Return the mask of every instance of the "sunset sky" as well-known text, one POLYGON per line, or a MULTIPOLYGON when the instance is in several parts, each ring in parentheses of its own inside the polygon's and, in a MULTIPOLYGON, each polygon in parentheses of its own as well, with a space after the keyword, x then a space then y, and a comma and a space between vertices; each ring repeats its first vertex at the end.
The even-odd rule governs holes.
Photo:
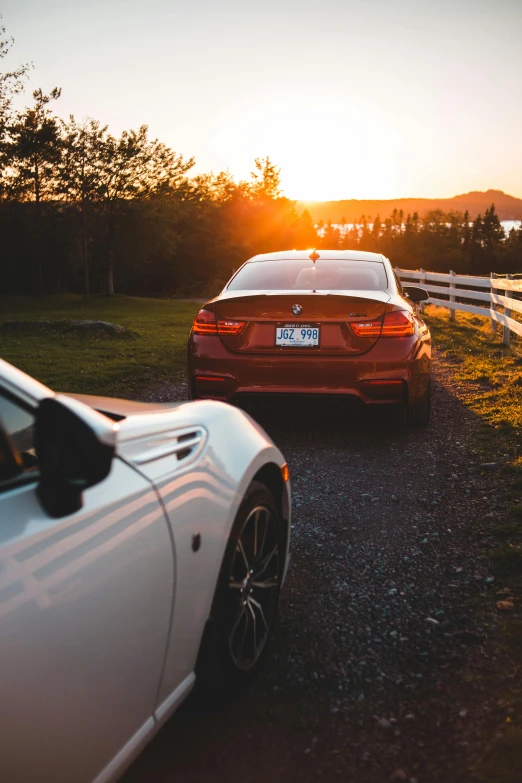
POLYGON ((139 0, 0 0, 0 10, 7 33, 16 39, 12 54, 1 70, 27 60, 35 63, 22 107, 35 87, 63 89, 55 110, 62 116, 92 117, 108 124, 113 133, 148 123, 150 132, 186 157, 196 156, 196 172, 227 169, 238 179, 248 177, 254 158, 268 156, 281 167, 285 196, 301 199, 444 197, 473 190, 500 189, 522 198, 522 0, 258 0, 139 0))

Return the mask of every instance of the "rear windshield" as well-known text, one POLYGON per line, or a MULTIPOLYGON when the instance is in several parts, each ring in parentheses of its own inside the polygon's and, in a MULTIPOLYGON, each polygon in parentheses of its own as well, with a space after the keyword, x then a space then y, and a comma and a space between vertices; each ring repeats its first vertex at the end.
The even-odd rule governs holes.
POLYGON ((226 288, 230 290, 275 290, 387 290, 387 277, 383 262, 347 260, 319 259, 315 264, 309 259, 287 259, 281 260, 251 262, 242 267, 226 288))

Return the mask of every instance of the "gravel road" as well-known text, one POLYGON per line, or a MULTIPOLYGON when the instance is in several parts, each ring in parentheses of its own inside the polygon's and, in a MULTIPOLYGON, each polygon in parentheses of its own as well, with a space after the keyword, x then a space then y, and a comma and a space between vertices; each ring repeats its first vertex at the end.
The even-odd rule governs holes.
MULTIPOLYGON (((493 609, 496 586, 490 575, 481 537, 502 504, 497 481, 472 450, 477 421, 463 404, 449 364, 435 361, 434 414, 426 430, 408 430, 380 418, 342 421, 328 409, 312 419, 310 409, 282 417, 271 412, 260 419, 289 461, 294 500, 291 568, 281 598, 279 620, 265 669, 246 695, 214 714, 189 703, 168 723, 125 776, 126 783, 155 783, 160 781, 270 783, 321 779, 373 783, 384 781, 466 781, 460 771, 477 736, 475 728, 485 701, 484 686, 475 683, 468 667, 483 672, 489 664, 483 648, 499 623, 493 609)), ((185 394, 181 386, 157 392, 153 399, 175 399, 185 394)))

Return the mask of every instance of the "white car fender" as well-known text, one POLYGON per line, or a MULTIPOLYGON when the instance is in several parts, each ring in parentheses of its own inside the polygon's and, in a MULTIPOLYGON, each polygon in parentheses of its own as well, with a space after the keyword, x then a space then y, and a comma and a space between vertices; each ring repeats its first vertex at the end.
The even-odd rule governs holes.
MULTIPOLYGON (((204 627, 208 618, 225 549, 236 514, 250 483, 264 466, 272 464, 279 469, 284 463, 283 456, 262 429, 248 416, 234 407, 213 401, 203 401, 166 412, 130 416, 120 424, 118 452, 153 482, 162 500, 170 527, 175 553, 175 595, 168 649, 157 703, 161 705, 182 681, 193 672, 204 627)), ((289 487, 284 490, 284 506, 288 509, 289 487)))

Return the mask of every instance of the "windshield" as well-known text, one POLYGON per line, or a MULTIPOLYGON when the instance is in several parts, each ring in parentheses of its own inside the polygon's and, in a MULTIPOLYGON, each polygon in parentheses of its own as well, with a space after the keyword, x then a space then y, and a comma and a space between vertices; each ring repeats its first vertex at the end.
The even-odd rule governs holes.
POLYGON ((383 262, 347 260, 343 259, 319 259, 315 264, 309 259, 287 259, 281 260, 251 262, 244 265, 226 287, 230 290, 387 290, 387 277, 383 262))

